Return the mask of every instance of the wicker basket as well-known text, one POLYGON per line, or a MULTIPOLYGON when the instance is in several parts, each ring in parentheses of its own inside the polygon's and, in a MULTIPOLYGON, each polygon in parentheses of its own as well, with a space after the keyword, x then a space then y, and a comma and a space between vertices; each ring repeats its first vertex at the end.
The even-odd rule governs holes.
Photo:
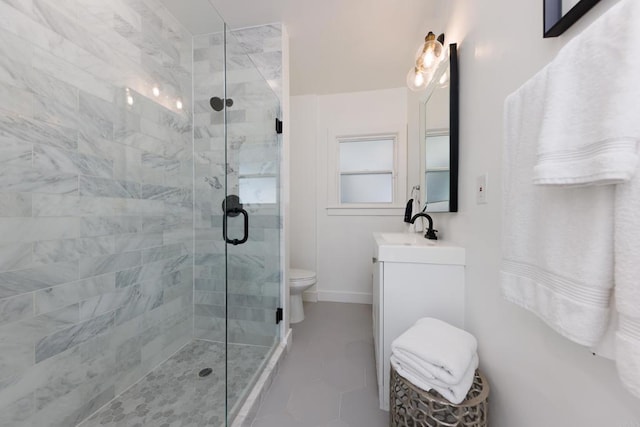
POLYGON ((480 372, 476 370, 473 384, 464 401, 458 405, 450 402, 435 391, 425 391, 417 387, 401 376, 400 376, 391 365, 390 410, 391 427, 486 427, 488 423, 488 406, 489 386, 487 380, 480 372))

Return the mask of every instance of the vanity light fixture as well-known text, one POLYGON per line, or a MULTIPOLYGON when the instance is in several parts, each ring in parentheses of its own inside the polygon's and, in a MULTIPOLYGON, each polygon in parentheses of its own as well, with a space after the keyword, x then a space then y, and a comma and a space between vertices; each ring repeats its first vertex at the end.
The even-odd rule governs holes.
POLYGON ((445 49, 443 45, 445 38, 444 33, 436 38, 435 34, 430 31, 426 36, 423 45, 417 50, 415 65, 410 70, 407 76, 407 84, 410 89, 414 91, 420 91, 426 88, 434 76, 438 67, 445 57, 445 49))
POLYGON ((176 103, 176 107, 178 110, 182 110, 183 106, 183 104, 181 100, 182 99, 177 99, 176 103))
POLYGON ((152 88, 152 92, 155 97, 158 97, 160 95, 160 91, 158 86, 157 85, 152 88))

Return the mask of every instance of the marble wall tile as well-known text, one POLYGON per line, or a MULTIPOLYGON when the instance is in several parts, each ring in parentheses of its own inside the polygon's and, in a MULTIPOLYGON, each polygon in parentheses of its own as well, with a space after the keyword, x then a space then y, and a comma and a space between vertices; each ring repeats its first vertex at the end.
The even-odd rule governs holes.
POLYGON ((33 294, 24 294, 2 299, 0 299, 0 326, 4 324, 10 323, 32 317, 34 313, 34 299, 33 294))
MULTIPOLYGON (((81 217, 79 223, 79 235, 83 237, 100 236, 125 233, 135 233, 142 229, 142 219, 138 216, 98 216, 96 217, 81 217)), ((0 219, 0 227, 2 223, 0 219)))
POLYGON ((37 242, 33 244, 33 262, 43 264, 62 262, 79 261, 84 258, 101 256, 114 253, 115 249, 114 237, 110 236, 102 236, 104 237, 86 238, 56 240, 37 242))
POLYGON ((18 114, 29 115, 33 113, 36 101, 34 96, 31 92, 0 82, 0 94, 1 98, 0 103, 0 109, 5 110, 10 110, 18 114))
POLYGON ((133 251, 143 249, 161 246, 163 243, 163 237, 162 233, 135 233, 133 234, 115 235, 115 247, 117 252, 133 251))
POLYGON ((110 376, 115 372, 115 366, 113 360, 113 352, 107 351, 89 358, 85 358, 82 349, 84 345, 94 344, 95 338, 72 348, 54 357, 48 359, 40 364, 43 368, 39 375, 35 389, 35 404, 37 410, 41 410, 50 405, 56 405, 60 398, 81 391, 94 395, 103 389, 99 384, 110 384, 110 376))
POLYGON ((76 174, 46 171, 28 168, 10 166, 6 166, 0 170, 0 191, 7 192, 33 192, 57 194, 75 194, 78 190, 78 178, 76 174))
POLYGON ((143 199, 162 200, 166 202, 170 202, 182 204, 192 204, 192 193, 191 189, 153 185, 142 185, 141 196, 143 199))
POLYGON ((31 206, 32 200, 31 194, 11 193, 0 193, 0 217, 19 217, 28 216, 31 214, 32 204, 31 206))
POLYGON ((116 287, 121 288, 137 283, 159 278, 171 274, 188 266, 192 261, 192 257, 188 255, 182 255, 178 257, 160 261, 147 263, 141 266, 127 270, 119 271, 116 275, 116 287))
POLYGON ((79 195, 87 197, 102 197, 125 198, 140 198, 140 184, 135 182, 115 180, 94 177, 80 176, 79 181, 79 195))
POLYGON ((0 273, 0 298, 6 298, 46 288, 58 284, 70 282, 78 279, 78 263, 57 263, 39 267, 0 273))
POLYGON ((163 303, 163 289, 155 287, 147 292, 143 292, 143 287, 139 286, 134 286, 130 297, 123 306, 116 310, 115 315, 115 319, 116 325, 119 325, 141 315, 158 307, 163 303))
POLYGON ((4 245, 0 245, 0 271, 16 270, 30 266, 32 263, 32 244, 28 243, 13 243, 15 244, 4 245))
POLYGON ((121 370, 128 370, 140 364, 142 360, 141 347, 142 343, 139 337, 134 337, 121 344, 116 348, 116 363, 121 370))
POLYGON ((144 250, 142 252, 143 264, 177 257, 187 254, 189 250, 185 244, 178 243, 144 250))
POLYGON ((34 413, 34 395, 31 393, 5 406, 0 406, 0 425, 6 426, 25 427, 30 425, 29 419, 30 420, 34 413))
POLYGON ((93 277, 86 279, 68 283, 53 287, 37 291, 34 295, 35 303, 35 310, 36 314, 46 313, 95 297, 112 292, 116 290, 116 273, 111 273, 93 277))
POLYGON ((134 286, 121 289, 116 289, 112 292, 107 293, 103 293, 95 297, 80 302, 79 311, 80 320, 86 320, 115 310, 123 306, 139 290, 134 286))
POLYGON ((133 252, 127 252, 104 256, 91 258, 82 259, 79 263, 79 270, 80 278, 85 278, 99 275, 107 273, 120 271, 129 269, 135 266, 140 265, 141 261, 141 251, 135 251, 133 252))
MULTIPOLYGON (((109 102, 113 101, 115 88, 112 83, 99 78, 82 68, 75 66, 73 62, 78 61, 78 48, 62 40, 59 45, 53 45, 56 50, 52 51, 42 46, 33 46, 33 53, 32 64, 35 69, 48 72, 60 80, 88 93, 90 93, 109 102), (70 52, 60 52, 63 50, 69 50, 70 52)), ((102 61, 95 61, 102 65, 102 61)), ((25 38, 30 39, 29 34, 25 38)))
POLYGON ((83 133, 87 134, 96 135, 103 138, 112 139, 114 134, 114 124, 116 120, 116 104, 106 101, 96 96, 81 91, 79 94, 79 109, 80 115, 83 125, 83 133))
POLYGON ((110 160, 78 153, 74 152, 66 151, 42 145, 35 144, 33 148, 33 166, 38 169, 56 171, 81 175, 90 175, 105 178, 109 178, 113 177, 113 162, 110 160))
POLYGON ((164 291, 163 294, 163 300, 164 304, 176 299, 185 297, 189 298, 189 296, 193 294, 193 273, 192 268, 187 268, 163 277, 162 282, 164 291))
POLYGON ((115 397, 115 385, 109 385, 107 388, 96 395, 89 395, 93 396, 77 410, 63 419, 60 425, 77 425, 77 424, 91 415, 115 397))
POLYGON ((117 215, 119 206, 112 201, 103 199, 85 197, 41 194, 32 194, 33 217, 58 217, 91 216, 117 215))
MULTIPOLYGON (((76 304, 53 312, 5 325, 0 327, 0 379, 8 380, 7 387, 0 392, 0 405, 5 398, 9 400, 19 394, 11 393, 11 385, 16 382, 21 383, 15 376, 23 373, 34 365, 34 345, 45 337, 65 329, 78 321, 78 305, 76 304)), ((24 392, 28 392, 28 390, 20 389, 24 392)))
POLYGON ((25 144, 36 143, 45 144, 65 149, 73 149, 77 148, 77 141, 78 135, 76 130, 67 128, 28 117, 23 117, 12 114, 2 114, 0 117, 0 141, 7 142, 21 142, 25 144))
POLYGON ((37 342, 35 348, 35 356, 36 364, 96 336, 107 331, 113 325, 116 314, 112 312, 84 322, 79 323, 71 327, 48 336, 37 342))

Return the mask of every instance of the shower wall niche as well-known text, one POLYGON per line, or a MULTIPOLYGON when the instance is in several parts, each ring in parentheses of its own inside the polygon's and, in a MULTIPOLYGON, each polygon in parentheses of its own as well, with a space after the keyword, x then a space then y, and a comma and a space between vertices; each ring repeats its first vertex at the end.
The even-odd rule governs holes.
POLYGON ((0 3, 0 226, 0 425, 72 426, 102 406, 188 342, 193 337, 193 272, 192 36, 155 0, 39 0, 0 3))

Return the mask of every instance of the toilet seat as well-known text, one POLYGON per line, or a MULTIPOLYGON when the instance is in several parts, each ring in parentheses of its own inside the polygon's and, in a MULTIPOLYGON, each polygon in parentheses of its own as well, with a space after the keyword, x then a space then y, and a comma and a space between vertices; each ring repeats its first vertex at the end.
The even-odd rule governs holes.
POLYGON ((299 286, 309 286, 315 284, 316 280, 316 273, 312 271, 300 269, 289 269, 289 276, 290 286, 298 287, 299 286))

